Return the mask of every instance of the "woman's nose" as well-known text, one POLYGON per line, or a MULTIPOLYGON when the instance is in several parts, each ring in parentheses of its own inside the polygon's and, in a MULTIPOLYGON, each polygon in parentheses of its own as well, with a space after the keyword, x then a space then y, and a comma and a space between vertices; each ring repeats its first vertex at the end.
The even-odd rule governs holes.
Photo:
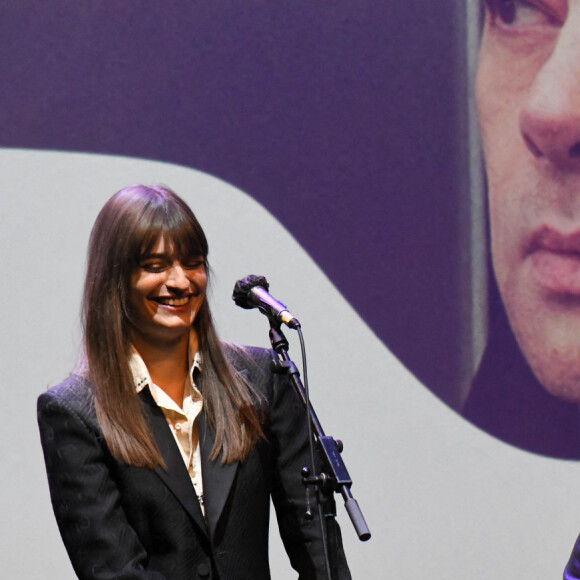
POLYGON ((569 19, 562 27, 552 53, 540 69, 531 87, 525 104, 520 115, 520 132, 529 151, 538 159, 545 159, 561 170, 580 171, 580 18, 569 19))
POLYGON ((189 289, 190 281, 186 274, 185 269, 181 265, 176 263, 170 268, 166 282, 166 286, 179 290, 183 291, 189 289))

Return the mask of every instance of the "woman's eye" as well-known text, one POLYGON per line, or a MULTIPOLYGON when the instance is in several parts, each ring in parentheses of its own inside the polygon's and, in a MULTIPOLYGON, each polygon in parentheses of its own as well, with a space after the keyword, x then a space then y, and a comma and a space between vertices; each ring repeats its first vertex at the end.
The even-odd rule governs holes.
POLYGON ((141 268, 147 272, 156 273, 163 271, 165 267, 165 264, 160 262, 142 262, 140 265, 141 268))
POLYGON ((192 270, 198 269, 204 265, 204 260, 202 259, 194 259, 196 260, 191 260, 183 263, 183 266, 185 269, 192 270))
POLYGON ((190 263, 184 264, 184 266, 183 267, 188 270, 195 270, 199 268, 203 265, 203 262, 198 262, 194 263, 190 263))

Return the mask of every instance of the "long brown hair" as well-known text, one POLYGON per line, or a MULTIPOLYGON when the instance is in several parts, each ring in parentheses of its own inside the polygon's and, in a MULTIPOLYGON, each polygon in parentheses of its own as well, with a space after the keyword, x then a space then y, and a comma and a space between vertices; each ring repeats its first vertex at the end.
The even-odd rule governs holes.
MULTIPOLYGON (((207 239, 196 217, 184 201, 168 188, 159 186, 132 185, 121 190, 110 198, 97 217, 90 236, 82 312, 84 335, 84 369, 94 389, 96 412, 103 435, 113 455, 127 464, 152 468, 165 465, 149 428, 141 401, 137 395, 128 362, 131 351, 130 341, 131 319, 127 298, 131 277, 142 255, 150 250, 161 234, 181 257, 203 256, 209 274, 207 239)), ((244 459, 262 433, 257 408, 257 397, 252 389, 229 364, 215 330, 208 302, 206 297, 194 321, 203 363, 199 384, 204 400, 204 411, 209 427, 214 430, 216 437, 210 458, 228 462, 244 459)))

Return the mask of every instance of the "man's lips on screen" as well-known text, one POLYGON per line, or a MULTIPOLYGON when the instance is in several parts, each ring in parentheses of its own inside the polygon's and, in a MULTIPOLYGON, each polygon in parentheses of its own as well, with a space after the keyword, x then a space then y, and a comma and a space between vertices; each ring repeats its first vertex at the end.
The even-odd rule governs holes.
POLYGON ((532 234, 525 255, 531 259, 533 275, 540 286, 549 293, 565 295, 580 295, 580 229, 568 233, 564 233, 549 226, 542 226, 532 234))

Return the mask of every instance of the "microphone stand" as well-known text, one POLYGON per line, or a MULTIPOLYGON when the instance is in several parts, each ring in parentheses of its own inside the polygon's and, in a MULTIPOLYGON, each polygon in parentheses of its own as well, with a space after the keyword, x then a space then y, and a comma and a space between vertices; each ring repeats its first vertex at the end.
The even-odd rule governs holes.
MULTIPOLYGON (((352 481, 340 454, 343 448, 342 442, 326 435, 318 419, 314 410, 307 399, 307 395, 300 378, 300 373, 288 354, 289 343, 281 330, 280 323, 274 317, 268 316, 270 323, 269 337, 273 348, 279 360, 273 363, 274 372, 288 375, 291 379, 295 389, 305 406, 309 411, 311 424, 315 434, 315 439, 322 461, 322 473, 311 473, 307 467, 302 468, 302 481, 306 485, 308 508, 306 517, 313 518, 310 509, 308 488, 313 486, 319 499, 319 509, 330 523, 336 516, 336 506, 333 493, 340 493, 345 501, 345 507, 357 534, 361 541, 366 541, 372 536, 357 502, 352 495, 350 489, 352 481)), ((311 467, 316 472, 316 464, 311 467)), ((328 535, 328 524, 326 530, 328 535)))

